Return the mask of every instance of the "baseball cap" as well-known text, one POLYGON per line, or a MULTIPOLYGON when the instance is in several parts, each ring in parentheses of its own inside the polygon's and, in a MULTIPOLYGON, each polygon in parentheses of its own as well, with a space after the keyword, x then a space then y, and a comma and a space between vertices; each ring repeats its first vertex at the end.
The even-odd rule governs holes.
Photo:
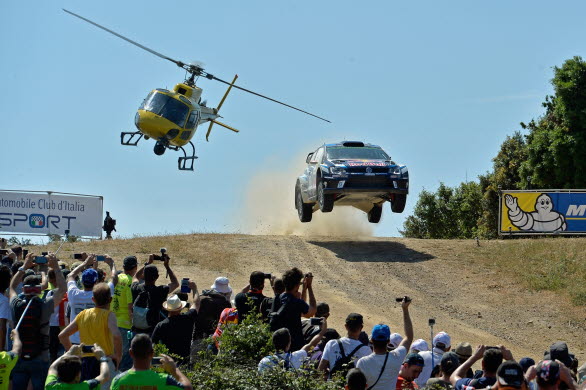
POLYGON ((422 367, 425 365, 423 357, 417 353, 410 353, 408 354, 407 354, 403 362, 404 364, 421 366, 422 367))
MULTIPOLYGON (((386 341, 390 339, 390 329, 388 325, 382 324, 378 324, 373 327, 371 337, 373 341, 386 341)), ((360 316, 360 320, 362 321, 362 316, 360 316)), ((348 322, 348 318, 346 322, 347 324, 348 322)))
POLYGON ((526 372, 531 366, 535 365, 535 361, 531 358, 529 357, 525 357, 521 359, 520 358, 519 363, 523 369, 524 372, 526 372))
POLYGON ((392 333, 390 336, 389 340, 391 345, 395 348, 397 348, 403 339, 401 335, 397 333, 392 333))
POLYGON ((559 364, 555 361, 551 360, 543 360, 537 364, 536 369, 537 373, 536 378, 537 383, 542 386, 555 384, 558 379, 560 375, 560 368, 559 364))
POLYGON ((216 278, 214 283, 211 287, 211 289, 213 289, 218 292, 223 294, 227 294, 232 292, 232 288, 229 284, 229 279, 226 277, 220 277, 216 278))
POLYGON ((130 270, 137 266, 138 262, 136 256, 127 256, 123 261, 123 266, 124 270, 130 270))
POLYGON ((469 358, 472 355, 473 351, 472 346, 467 342, 460 342, 454 351, 458 356, 460 358, 465 360, 469 358))
POLYGON ((411 346, 410 350, 413 351, 423 352, 424 351, 428 351, 429 349, 427 342, 423 339, 416 339, 411 345, 411 346))
POLYGON ((451 375, 460 365, 460 360, 458 356, 455 352, 448 352, 443 354, 440 363, 440 367, 443 374, 451 375))
POLYGON ((96 270, 92 268, 91 268, 84 270, 82 274, 82 282, 84 286, 92 287, 98 280, 98 274, 96 270))
MULTIPOLYGON (((361 314, 355 313, 350 313, 347 317, 345 323, 348 325, 362 325, 363 323, 363 317, 361 314)), ((389 330, 389 334, 390 336, 390 332, 389 330)))
POLYGON ((433 346, 437 348, 438 344, 443 344, 443 348, 451 346, 451 339, 448 333, 442 331, 435 335, 433 339, 433 346))
POLYGON ((565 342, 556 342, 550 346, 550 356, 549 356, 551 360, 558 360, 562 362, 567 368, 572 366, 572 359, 569 353, 568 347, 565 342))
POLYGON ((497 379, 500 385, 510 387, 521 388, 524 382, 524 373, 523 369, 520 364, 512 360, 502 362, 497 371, 497 379))

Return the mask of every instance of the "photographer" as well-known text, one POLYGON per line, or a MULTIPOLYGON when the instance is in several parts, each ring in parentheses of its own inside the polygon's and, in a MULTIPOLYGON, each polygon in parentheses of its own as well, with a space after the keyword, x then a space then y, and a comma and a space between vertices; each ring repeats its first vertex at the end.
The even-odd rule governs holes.
MULTIPOLYGON (((69 318, 71 324, 80 312, 84 310, 95 306, 93 299, 93 287, 98 281, 98 273, 94 268, 97 262, 95 254, 88 255, 83 252, 82 257, 83 262, 69 273, 67 281, 67 288, 69 311, 70 311, 69 318), (83 290, 79 289, 76 282, 77 278, 80 273, 83 287, 83 290)), ((70 338, 71 343, 78 344, 80 343, 79 333, 75 332, 70 338)))
POLYGON ((108 361, 103 350, 99 346, 95 345, 92 353, 94 358, 100 362, 99 375, 92 379, 81 382, 82 363, 81 359, 83 344, 81 345, 74 345, 62 356, 55 361, 49 369, 45 387, 46 390, 50 390, 69 389, 73 390, 78 389, 97 389, 101 385, 105 384, 110 378, 110 369, 107 363, 108 361))
POLYGON ((49 365, 49 319, 54 310, 55 306, 59 304, 65 292, 66 287, 64 278, 56 257, 51 254, 47 256, 47 263, 50 269, 55 272, 56 280, 56 287, 52 296, 43 301, 38 296, 41 292, 39 276, 29 275, 24 280, 23 294, 17 294, 16 288, 21 281, 25 272, 36 265, 33 260, 36 257, 32 253, 27 255, 24 263, 12 278, 10 285, 10 303, 14 321, 17 325, 22 316, 22 322, 18 329, 23 345, 18 361, 12 373, 13 389, 26 389, 30 380, 34 390, 39 390, 43 389, 49 365))
POLYGON ((235 298, 235 305, 238 312, 238 322, 240 323, 245 319, 249 312, 253 311, 260 314, 260 307, 262 303, 267 297, 263 295, 263 291, 265 284, 265 279, 269 279, 272 285, 271 275, 259 271, 255 271, 250 274, 249 283, 235 298))

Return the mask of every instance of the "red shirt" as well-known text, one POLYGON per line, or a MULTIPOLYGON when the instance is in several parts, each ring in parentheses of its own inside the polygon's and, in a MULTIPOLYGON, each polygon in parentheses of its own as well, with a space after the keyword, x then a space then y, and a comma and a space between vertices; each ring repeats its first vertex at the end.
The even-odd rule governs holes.
POLYGON ((400 376, 398 376, 396 384, 396 390, 416 390, 419 388, 417 384, 413 381, 408 381, 406 380, 400 376))

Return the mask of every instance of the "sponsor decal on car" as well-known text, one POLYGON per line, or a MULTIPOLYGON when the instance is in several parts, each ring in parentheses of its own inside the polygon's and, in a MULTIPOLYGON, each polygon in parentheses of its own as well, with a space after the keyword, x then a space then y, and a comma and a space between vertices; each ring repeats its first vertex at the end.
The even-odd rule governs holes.
POLYGON ((348 162, 347 165, 351 167, 364 166, 369 166, 384 167, 388 165, 384 162, 370 162, 364 161, 366 162, 348 162))

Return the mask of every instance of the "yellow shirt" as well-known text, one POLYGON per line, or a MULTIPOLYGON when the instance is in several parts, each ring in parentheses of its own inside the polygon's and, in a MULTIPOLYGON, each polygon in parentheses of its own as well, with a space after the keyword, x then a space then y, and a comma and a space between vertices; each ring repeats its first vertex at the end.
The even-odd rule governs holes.
POLYGON ((19 357, 10 352, 6 352, 2 351, 0 354, 0 390, 8 390, 9 386, 9 379, 11 372, 15 365, 19 357))
POLYGON ((86 345, 98 344, 104 351, 106 355, 113 355, 114 351, 113 337, 108 327, 108 318, 110 311, 105 309, 95 308, 87 309, 80 312, 75 319, 77 323, 81 342, 86 345))
POLYGON ((118 283, 115 288, 111 306, 111 308, 117 319, 117 326, 126 329, 131 329, 132 325, 130 319, 128 304, 133 302, 131 290, 132 277, 126 274, 120 274, 118 277, 118 283))

